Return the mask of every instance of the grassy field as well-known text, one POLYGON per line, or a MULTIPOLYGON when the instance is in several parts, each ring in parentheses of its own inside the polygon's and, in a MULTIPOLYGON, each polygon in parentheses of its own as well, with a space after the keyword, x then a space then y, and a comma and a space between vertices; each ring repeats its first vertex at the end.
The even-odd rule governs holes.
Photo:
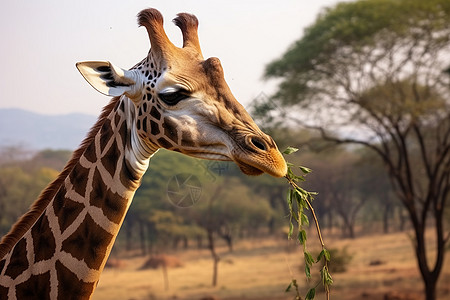
MULTIPOLYGON (((182 267, 168 269, 168 291, 164 287, 163 269, 149 270, 139 270, 147 258, 140 257, 121 259, 121 267, 105 269, 93 298, 95 300, 126 300, 207 299, 236 300, 241 299, 266 300, 285 300, 294 298, 294 294, 283 292, 293 277, 297 278, 306 295, 307 289, 302 265, 303 257, 298 245, 283 238, 267 240, 249 240, 237 243, 233 253, 228 253, 226 247, 220 247, 219 252, 221 257, 217 287, 211 287, 212 261, 208 250, 190 250, 170 253, 183 263, 182 267)), ((329 249, 345 250, 353 257, 346 272, 332 273, 334 281, 331 298, 335 300, 354 300, 358 299, 369 300, 407 300, 424 299, 422 292, 423 287, 417 270, 410 239, 407 233, 396 233, 384 235, 375 235, 357 238, 353 240, 332 238, 331 234, 325 233, 325 241, 329 249)), ((438 300, 450 299, 450 252, 448 252, 438 287, 438 300)), ((309 251, 318 253, 318 245, 313 245, 315 238, 312 231, 309 235, 310 242, 309 251)), ((315 299, 326 299, 321 291, 315 299)), ((430 239, 431 256, 434 243, 430 239)))

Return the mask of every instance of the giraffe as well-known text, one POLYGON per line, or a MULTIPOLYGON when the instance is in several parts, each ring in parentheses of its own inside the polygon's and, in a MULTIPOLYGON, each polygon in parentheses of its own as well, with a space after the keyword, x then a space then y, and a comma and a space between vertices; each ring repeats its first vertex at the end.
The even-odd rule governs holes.
POLYGON ((178 48, 170 42, 163 29, 163 17, 158 10, 150 8, 141 11, 138 15, 138 24, 145 27, 150 40, 151 47, 147 57, 130 69, 124 70, 107 61, 79 62, 76 66, 84 78, 99 92, 113 97, 109 104, 105 106, 97 121, 58 177, 44 190, 29 210, 13 227, 0 243, 0 299, 90 299, 93 293, 129 206, 154 153, 161 148, 179 152, 193 157, 213 160, 234 161, 245 175, 258 175, 264 172, 276 177, 283 177, 287 171, 286 163, 272 138, 261 131, 245 110, 234 97, 225 81, 222 66, 218 58, 203 59, 197 32, 199 22, 193 14, 179 13, 173 22, 182 30, 183 46, 178 48))

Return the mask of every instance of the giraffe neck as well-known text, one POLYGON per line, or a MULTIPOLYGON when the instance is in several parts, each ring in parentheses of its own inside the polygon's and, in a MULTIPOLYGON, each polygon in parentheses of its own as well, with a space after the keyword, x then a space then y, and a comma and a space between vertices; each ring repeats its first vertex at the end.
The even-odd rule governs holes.
POLYGON ((90 299, 132 199, 141 179, 149 164, 150 157, 158 149, 152 145, 143 144, 137 136, 134 126, 135 106, 128 98, 122 97, 107 117, 54 196, 38 219, 5 257, 0 258, 0 299, 24 299, 30 296, 40 299, 59 299, 69 295, 75 299, 90 299))

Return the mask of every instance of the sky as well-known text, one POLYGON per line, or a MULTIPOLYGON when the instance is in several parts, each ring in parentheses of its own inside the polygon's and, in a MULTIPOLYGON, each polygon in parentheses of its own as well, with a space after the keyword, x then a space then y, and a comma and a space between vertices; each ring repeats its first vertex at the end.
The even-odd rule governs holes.
POLYGON ((194 13, 199 20, 199 39, 205 59, 214 55, 221 60, 226 79, 235 97, 245 106, 249 106, 252 100, 262 92, 269 94, 275 91, 276 83, 262 80, 265 65, 282 55, 294 41, 300 38, 305 28, 313 23, 322 8, 336 4, 337 0, 228 0, 224 1, 198 0, 137 0, 133 1, 105 0, 78 0, 74 1, 48 0, 33 1, 17 0, 4 2, 0 13, 0 92, 0 108, 20 108, 43 114, 56 114, 79 113, 98 115, 102 107, 108 103, 109 98, 97 92, 84 80, 75 67, 75 62, 90 60, 107 60, 127 70, 147 55, 150 45, 146 29, 137 25, 136 16, 140 10, 150 7, 157 8, 163 14, 166 33, 175 45, 180 46, 182 42, 181 31, 170 21, 180 12, 194 13))

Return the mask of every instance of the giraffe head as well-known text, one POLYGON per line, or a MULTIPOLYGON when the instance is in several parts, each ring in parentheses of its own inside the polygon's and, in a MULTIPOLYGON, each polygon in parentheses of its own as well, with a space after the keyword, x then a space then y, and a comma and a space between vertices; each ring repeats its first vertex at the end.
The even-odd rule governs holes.
POLYGON ((198 21, 195 16, 184 13, 179 14, 173 21, 182 31, 184 45, 180 48, 175 46, 168 38, 163 28, 163 18, 159 11, 152 9, 145 9, 138 14, 138 24, 146 28, 150 39, 151 48, 147 57, 128 71, 115 66, 109 62, 82 62, 77 64, 77 68, 93 87, 105 95, 127 97, 134 103, 135 111, 134 127, 141 142, 151 148, 164 148, 199 158, 218 160, 233 160, 246 175, 258 175, 265 172, 278 178, 286 174, 286 163, 272 138, 261 131, 243 107, 234 97, 224 78, 224 73, 219 59, 213 57, 205 60, 202 54, 197 33, 198 21))

